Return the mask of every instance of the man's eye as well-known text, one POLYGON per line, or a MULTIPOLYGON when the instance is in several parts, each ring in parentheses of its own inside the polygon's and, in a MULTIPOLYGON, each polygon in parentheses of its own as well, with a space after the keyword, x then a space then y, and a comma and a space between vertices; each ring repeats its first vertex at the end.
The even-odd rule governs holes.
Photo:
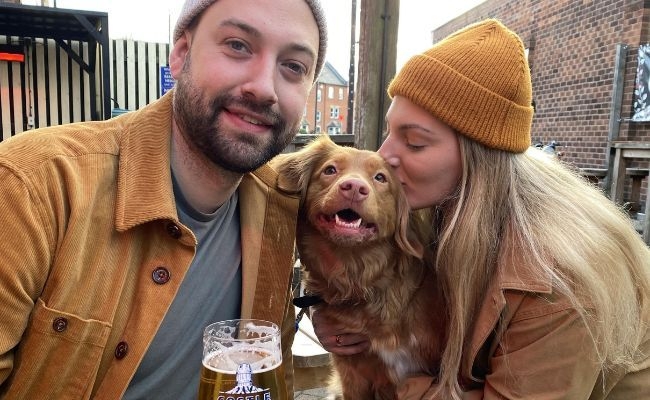
POLYGON ((307 73, 307 69, 301 64, 296 62, 287 62, 289 63, 285 63, 285 66, 293 72, 300 75, 304 75, 307 73))
POLYGON ((323 169, 323 174, 326 175, 332 175, 336 174, 337 171, 335 167, 330 165, 330 166, 325 167, 324 171, 323 169))
POLYGON ((244 52, 248 50, 248 49, 245 43, 239 40, 229 40, 228 44, 230 48, 237 52, 244 52))

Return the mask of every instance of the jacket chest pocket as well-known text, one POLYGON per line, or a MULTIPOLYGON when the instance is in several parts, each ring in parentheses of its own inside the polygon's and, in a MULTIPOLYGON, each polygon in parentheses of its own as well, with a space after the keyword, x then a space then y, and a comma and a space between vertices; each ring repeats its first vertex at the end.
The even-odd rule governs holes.
POLYGON ((15 353, 13 370, 8 382, 4 382, 6 399, 88 399, 90 395, 101 359, 111 328, 107 322, 83 319, 68 313, 48 308, 42 300, 38 299, 21 343, 15 353))

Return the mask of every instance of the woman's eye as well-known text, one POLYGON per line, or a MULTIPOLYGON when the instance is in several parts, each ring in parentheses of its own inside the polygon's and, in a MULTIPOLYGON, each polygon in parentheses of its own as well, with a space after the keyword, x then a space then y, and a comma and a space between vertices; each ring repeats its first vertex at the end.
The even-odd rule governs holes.
POLYGON ((328 166, 323 170, 323 174, 328 175, 333 175, 337 172, 335 167, 333 166, 328 166))
POLYGON ((414 150, 420 150, 424 148, 426 146, 422 145, 419 145, 408 143, 406 145, 409 149, 414 150))
POLYGON ((387 181, 386 176, 382 173, 377 173, 374 178, 377 181, 381 183, 386 183, 387 181))

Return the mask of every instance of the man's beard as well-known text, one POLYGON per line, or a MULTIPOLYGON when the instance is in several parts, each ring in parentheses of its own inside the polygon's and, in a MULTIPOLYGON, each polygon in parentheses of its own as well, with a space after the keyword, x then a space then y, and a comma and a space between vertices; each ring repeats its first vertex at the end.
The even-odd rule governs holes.
POLYGON ((279 114, 271 110, 271 106, 257 103, 241 97, 237 98, 225 92, 219 93, 212 99, 208 99, 191 81, 189 66, 186 64, 181 78, 177 81, 174 96, 173 105, 175 122, 188 142, 215 164, 226 170, 237 173, 246 173, 255 170, 281 152, 291 141, 294 135, 295 127, 288 127, 286 120, 279 114), (265 118, 266 121, 271 121, 271 139, 267 140, 265 135, 257 135, 249 133, 238 134, 234 132, 229 136, 224 133, 219 125, 218 119, 220 114, 224 112, 227 107, 235 104, 265 118))

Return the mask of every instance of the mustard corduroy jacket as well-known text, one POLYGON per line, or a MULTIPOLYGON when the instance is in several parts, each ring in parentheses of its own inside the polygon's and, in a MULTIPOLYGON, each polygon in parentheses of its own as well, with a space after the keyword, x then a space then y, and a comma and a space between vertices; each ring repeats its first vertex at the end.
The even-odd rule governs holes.
MULTIPOLYGON (((0 399, 119 399, 124 392, 175 295, 194 256, 196 245, 195 237, 177 218, 170 172, 171 93, 142 109, 107 121, 71 124, 23 133, 0 144, 0 340, 0 399)), ((298 197, 276 189, 276 172, 265 166, 245 176, 239 188, 243 281, 242 316, 269 320, 281 325, 284 362, 289 396, 293 399, 291 350, 294 326, 294 309, 291 303, 291 285, 298 197)))

